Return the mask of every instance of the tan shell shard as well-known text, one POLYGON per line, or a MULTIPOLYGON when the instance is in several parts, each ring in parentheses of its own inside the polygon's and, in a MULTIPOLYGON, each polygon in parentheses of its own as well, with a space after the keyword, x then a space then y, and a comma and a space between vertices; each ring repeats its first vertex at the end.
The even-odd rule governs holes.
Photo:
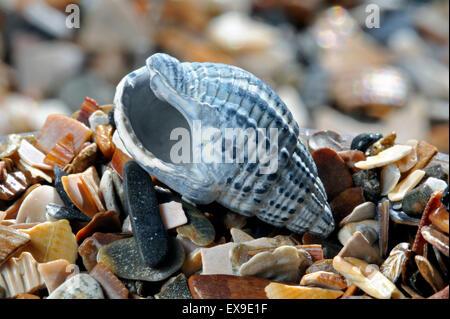
POLYGON ((420 273, 421 273, 422 277, 428 282, 435 292, 437 292, 441 290, 445 287, 445 283, 442 277, 439 273, 439 272, 425 257, 418 255, 415 256, 415 261, 420 273))
POLYGON ((344 290, 347 288, 347 284, 344 278, 336 273, 323 271, 319 271, 304 275, 300 281, 300 285, 305 286, 309 286, 328 289, 337 290, 344 290))
POLYGON ((19 258, 12 258, 1 267, 0 272, 0 286, 5 290, 7 298, 12 298, 22 293, 31 293, 44 287, 44 281, 38 270, 38 264, 31 254, 27 252, 23 252, 19 258))
POLYGON ((47 221, 46 214, 46 208, 47 204, 52 203, 63 205, 65 204, 62 201, 55 188, 47 185, 43 185, 35 189, 26 197, 21 206, 18 212, 16 219, 16 223, 26 223, 43 222, 47 221))
POLYGON ((422 179, 425 175, 425 171, 421 170, 416 170, 412 172, 393 189, 388 195, 389 200, 393 201, 394 202, 402 200, 408 191, 412 190, 422 179))
POLYGON ((380 270, 384 276, 390 279, 394 284, 400 276, 402 271, 402 266, 406 258, 406 251, 410 248, 410 244, 406 242, 397 245, 393 248, 388 257, 383 263, 380 267, 380 270))
POLYGON ((346 224, 341 229, 338 233, 338 238, 342 245, 345 245, 355 232, 359 231, 367 239, 370 244, 373 244, 377 240, 379 236, 378 232, 379 226, 379 222, 371 219, 367 219, 359 222, 354 222, 346 224))
POLYGON ((18 166, 22 171, 26 171, 32 178, 37 180, 40 181, 45 181, 51 184, 53 180, 51 176, 46 173, 47 172, 37 168, 36 168, 28 164, 24 161, 21 158, 18 162, 18 166))
POLYGON ((333 267, 348 280, 369 295, 378 299, 399 299, 404 298, 403 294, 399 291, 395 285, 379 271, 376 267, 356 258, 350 257, 344 257, 336 256, 333 260, 333 267))
POLYGON ((84 171, 94 164, 97 157, 97 153, 98 148, 96 143, 92 143, 87 146, 81 149, 81 151, 75 157, 70 164, 66 165, 63 170, 69 174, 75 174, 80 173, 84 171))
POLYGON ((44 170, 52 170, 52 166, 44 162, 45 158, 45 154, 40 151, 34 146, 30 143, 27 140, 23 139, 18 150, 18 153, 20 157, 24 162, 33 167, 44 170))
POLYGON ((401 177, 401 174, 399 169, 397 165, 395 164, 389 164, 391 165, 384 166, 381 170, 380 178, 381 190, 381 195, 384 196, 386 195, 394 189, 399 181, 401 177))
POLYGON ((233 242, 224 244, 209 248, 201 248, 202 270, 202 274, 224 274, 233 275, 232 267, 230 262, 229 253, 235 244, 233 242))
POLYGON ((78 246, 74 235, 68 221, 64 219, 56 222, 45 222, 28 229, 19 230, 30 236, 31 240, 30 244, 24 249, 31 253, 35 257, 38 262, 43 263, 59 259, 66 259, 69 263, 74 264, 77 258, 77 250, 78 246))
POLYGON ((52 261, 46 263, 42 263, 38 265, 38 269, 44 281, 48 291, 50 293, 60 286, 67 278, 70 275, 76 270, 76 265, 70 264, 67 260, 63 259, 60 259, 52 261))
POLYGON ((336 299, 343 295, 343 291, 318 288, 298 286, 293 286, 277 283, 270 283, 265 289, 266 294, 269 299, 336 299))
POLYGON ((276 281, 293 282, 298 282, 300 274, 300 267, 306 258, 306 257, 299 253, 295 247, 289 246, 280 246, 272 252, 262 252, 257 254, 241 265, 239 269, 240 276, 253 276, 276 280, 276 281))
POLYGON ((418 160, 417 153, 417 149, 418 141, 416 140, 410 140, 406 142, 406 145, 408 145, 412 147, 412 152, 397 162, 396 163, 398 167, 400 172, 403 173, 408 171, 415 166, 418 160))
POLYGON ((381 152, 374 156, 367 157, 365 161, 356 162, 355 167, 362 169, 371 169, 388 165, 396 162, 411 153, 413 147, 406 145, 395 145, 381 152))
POLYGON ((28 235, 13 229, 0 225, 0 266, 10 258, 13 254, 30 241, 30 237, 28 235))
POLYGON ((16 171, 12 172, 8 172, 6 178, 0 185, 0 200, 11 200, 18 196, 27 189, 30 183, 30 177, 25 174, 21 171, 16 171))
POLYGON ((231 227, 230 232, 233 242, 237 243, 246 242, 254 240, 254 238, 242 230, 237 228, 232 228, 231 227))

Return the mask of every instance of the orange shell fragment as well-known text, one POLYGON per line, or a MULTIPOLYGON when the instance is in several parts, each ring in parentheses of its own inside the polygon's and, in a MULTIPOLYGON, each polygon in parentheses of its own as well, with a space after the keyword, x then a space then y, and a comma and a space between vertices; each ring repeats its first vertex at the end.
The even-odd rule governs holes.
POLYGON ((69 133, 55 145, 51 151, 45 156, 44 162, 52 167, 55 165, 62 169, 63 168, 72 161, 75 155, 74 146, 73 139, 74 141, 73 135, 69 133))
POLYGON ((81 173, 63 176, 61 180, 65 191, 74 204, 85 214, 90 217, 93 217, 98 211, 105 211, 102 193, 99 188, 99 177, 93 165, 85 171, 81 173))
POLYGON ((123 178, 122 171, 123 173, 123 167, 125 163, 131 160, 131 159, 128 155, 123 152, 118 148, 116 148, 113 155, 111 162, 111 167, 118 173, 121 178, 123 178))
POLYGON ((337 299, 343 295, 342 291, 328 289, 308 287, 287 285, 273 282, 266 286, 265 289, 266 294, 269 299, 337 299))
POLYGON ((61 139, 71 133, 73 137, 74 152, 77 153, 81 150, 83 144, 90 139, 92 132, 87 126, 78 121, 66 116, 58 114, 52 114, 47 117, 47 119, 38 136, 36 146, 46 154, 50 152, 61 139))
POLYGON ((107 158, 111 158, 114 154, 115 150, 115 146, 112 140, 112 136, 114 131, 112 125, 106 124, 101 124, 103 125, 98 125, 95 129, 95 140, 99 148, 103 155, 107 158))
POLYGON ((449 234, 449 213, 445 208, 445 206, 441 203, 439 207, 434 211, 430 214, 429 218, 433 225, 440 230, 445 233, 449 234))
POLYGON ((19 231, 29 235, 31 240, 29 244, 24 249, 24 251, 30 252, 39 264, 59 259, 64 259, 72 264, 76 263, 78 246, 68 220, 63 219, 56 222, 45 222, 28 229, 20 229, 19 231))

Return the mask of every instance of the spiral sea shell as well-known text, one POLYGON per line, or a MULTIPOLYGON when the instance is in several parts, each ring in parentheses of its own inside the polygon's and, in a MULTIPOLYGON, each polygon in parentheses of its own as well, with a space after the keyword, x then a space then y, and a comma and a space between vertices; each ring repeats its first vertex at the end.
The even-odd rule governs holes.
MULTIPOLYGON (((216 201, 231 210, 246 216, 256 216, 263 221, 278 227, 285 227, 297 233, 309 232, 327 237, 334 228, 334 222, 323 185, 317 174, 317 169, 307 149, 298 138, 299 128, 291 113, 275 92, 259 79, 245 70, 230 65, 211 63, 182 63, 169 55, 157 53, 148 58, 145 66, 125 76, 116 88, 114 116, 118 134, 126 150, 142 167, 159 180, 194 203, 207 204, 216 201), (169 157, 172 129, 180 126, 192 132, 195 121, 201 121, 202 130, 213 128, 222 133, 228 128, 252 128, 259 133, 261 129, 277 128, 278 138, 276 148, 277 170, 267 174, 261 174, 262 163, 248 161, 251 150, 243 163, 224 163, 201 161, 197 162, 173 163, 169 157)), ((232 140, 225 140, 222 145, 234 145, 232 140)), ((267 136, 261 135, 268 145, 271 141, 267 136)), ((199 151, 194 145, 192 155, 199 151)), ((202 147, 209 141, 202 141, 202 147)))

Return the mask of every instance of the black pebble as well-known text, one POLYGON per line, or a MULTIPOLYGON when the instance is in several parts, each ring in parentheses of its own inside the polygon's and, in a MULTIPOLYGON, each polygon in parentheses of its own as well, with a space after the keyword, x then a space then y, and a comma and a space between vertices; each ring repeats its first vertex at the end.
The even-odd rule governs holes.
POLYGON ((91 218, 80 211, 72 210, 67 209, 66 207, 58 204, 53 203, 49 203, 48 205, 47 203, 46 210, 47 214, 57 219, 66 219, 70 221, 90 222, 91 218))
POLYGON ((354 137, 351 144, 351 149, 354 150, 358 150, 362 152, 364 152, 373 144, 377 141, 382 138, 382 134, 378 133, 377 134, 371 133, 363 133, 354 137))
POLYGON ((144 170, 134 161, 128 161, 123 168, 123 183, 125 198, 125 204, 128 210, 131 224, 138 251, 144 263, 150 267, 154 267, 160 264, 165 259, 168 254, 169 249, 168 234, 161 217, 156 193, 152 184, 150 175, 144 170))

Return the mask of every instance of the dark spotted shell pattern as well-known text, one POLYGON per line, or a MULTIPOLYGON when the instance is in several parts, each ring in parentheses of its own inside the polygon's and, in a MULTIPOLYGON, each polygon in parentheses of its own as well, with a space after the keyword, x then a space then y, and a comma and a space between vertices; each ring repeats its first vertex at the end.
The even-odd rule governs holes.
POLYGON ((263 221, 278 227, 286 227, 293 232, 300 233, 308 232, 326 237, 334 230, 334 222, 323 185, 318 176, 317 169, 309 152, 298 137, 299 127, 288 108, 272 89, 254 75, 238 67, 215 63, 182 63, 169 55, 157 53, 147 59, 146 69, 142 68, 124 78, 117 88, 115 102, 116 106, 115 119, 119 135, 128 151, 149 173, 194 203, 202 203, 216 201, 231 210, 246 216, 256 216, 263 221), (190 124, 194 120, 202 120, 202 125, 217 128, 222 132, 227 128, 278 128, 278 170, 271 174, 259 174, 258 163, 209 164, 203 162, 195 167, 205 178, 205 185, 193 180, 188 171, 167 164, 161 165, 149 150, 145 150, 133 134, 133 127, 127 119, 127 95, 138 85, 132 84, 140 74, 147 77, 148 84, 155 96, 159 99, 167 102, 181 112, 190 124), (125 94, 128 86, 133 87, 125 94), (165 165, 170 168, 160 168, 165 165))

